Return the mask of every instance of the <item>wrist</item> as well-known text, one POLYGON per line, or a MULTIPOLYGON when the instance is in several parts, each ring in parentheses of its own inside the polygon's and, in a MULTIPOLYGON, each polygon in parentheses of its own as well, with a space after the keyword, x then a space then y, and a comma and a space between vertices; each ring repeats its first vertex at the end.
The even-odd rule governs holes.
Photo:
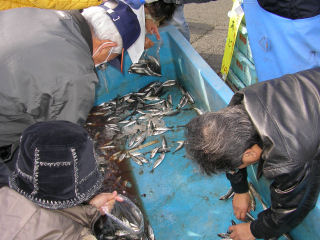
POLYGON ((145 19, 153 20, 153 16, 152 18, 151 14, 147 13, 145 13, 145 19))
POLYGON ((257 229, 256 225, 257 221, 252 221, 250 224, 250 230, 252 235, 256 238, 261 238, 262 236, 261 237, 258 231, 257 233, 257 229))

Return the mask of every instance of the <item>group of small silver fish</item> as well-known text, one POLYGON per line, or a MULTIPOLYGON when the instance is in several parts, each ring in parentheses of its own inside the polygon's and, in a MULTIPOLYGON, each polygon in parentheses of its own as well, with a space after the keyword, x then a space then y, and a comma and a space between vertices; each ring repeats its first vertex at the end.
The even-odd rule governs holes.
POLYGON ((138 61, 138 63, 132 64, 129 69, 128 72, 133 73, 150 76, 161 76, 161 68, 159 60, 152 56, 148 56, 144 58, 143 58, 138 61))
MULTIPOLYGON (((256 210, 256 199, 259 201, 262 206, 263 210, 265 210, 268 208, 266 204, 263 200, 261 196, 257 191, 254 186, 250 181, 249 183, 249 193, 251 201, 250 200, 251 206, 251 210, 254 211, 256 210)), ((226 194, 222 195, 219 199, 220 200, 227 200, 233 197, 235 193, 231 187, 226 194)), ((229 235, 231 234, 229 233, 220 233, 217 235, 223 239, 227 240, 231 239, 229 235)), ((247 212, 246 215, 246 222, 251 222, 255 220, 251 213, 247 212)), ((288 240, 293 240, 289 233, 285 233, 281 236, 288 240)), ((275 240, 278 238, 271 238, 267 240, 275 240)), ((235 223, 236 222, 232 221, 232 225, 235 225, 235 223)))
MULTIPOLYGON (((158 154, 159 154, 152 166, 151 172, 161 164, 165 158, 167 152, 171 152, 171 147, 167 145, 167 140, 163 134, 169 131, 173 131, 175 126, 166 126, 165 122, 163 118, 169 116, 174 116, 180 113, 188 103, 193 107, 190 108, 198 114, 202 111, 192 105, 195 103, 193 97, 183 87, 178 84, 176 80, 168 80, 164 82, 156 81, 151 83, 137 92, 127 94, 123 97, 119 97, 109 102, 105 102, 99 106, 99 111, 95 112, 96 115, 103 115, 105 119, 105 127, 112 136, 112 140, 104 144, 99 146, 99 150, 106 152, 111 149, 116 149, 118 145, 123 145, 123 139, 126 139, 126 149, 116 152, 112 157, 118 158, 119 163, 125 159, 132 159, 136 164, 141 165, 146 164, 158 154), (145 158, 146 153, 142 153, 137 151, 146 141, 149 136, 161 136, 161 146, 155 147, 150 153, 150 159, 145 158), (177 86, 180 89, 182 96, 176 107, 173 105, 171 93, 165 98, 161 98, 162 92, 173 86, 177 86)), ((175 148, 172 152, 173 154, 183 148, 185 142, 181 140, 176 142, 175 148)), ((95 123, 87 122, 87 126, 95 123)))
MULTIPOLYGON (((194 106, 195 102, 193 98, 183 87, 178 84, 176 80, 168 80, 164 82, 155 81, 142 88, 137 92, 133 92, 104 103, 96 107, 90 114, 86 125, 87 129, 92 129, 91 136, 95 143, 98 157, 98 161, 101 166, 106 165, 105 161, 120 162, 131 159, 135 163, 139 165, 147 164, 152 166, 150 172, 154 172, 157 167, 163 162, 168 152, 174 154, 184 147, 184 141, 180 140, 176 141, 172 141, 168 144, 165 133, 171 132, 180 126, 166 126, 164 118, 177 115, 184 111, 194 110, 198 116, 204 112, 194 106), (170 87, 175 87, 179 89, 181 93, 181 99, 177 101, 177 96, 170 94, 170 87), (142 152, 138 151, 153 144, 157 144, 149 152, 142 152), (185 107, 189 104, 189 108, 185 107)), ((124 230, 118 230, 111 236, 102 234, 100 239, 133 239, 154 240, 155 238, 152 228, 149 224, 143 237, 129 236, 132 238, 127 238, 129 233, 124 230)), ((132 185, 125 179, 124 186, 132 185)), ((119 182, 122 176, 116 178, 116 182, 119 182)), ((132 230, 136 227, 129 223, 132 230)))

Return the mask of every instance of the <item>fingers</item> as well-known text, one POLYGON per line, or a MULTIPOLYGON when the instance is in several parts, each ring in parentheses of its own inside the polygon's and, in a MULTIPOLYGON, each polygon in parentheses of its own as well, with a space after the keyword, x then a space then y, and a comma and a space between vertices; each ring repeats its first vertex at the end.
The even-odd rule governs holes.
POLYGON ((116 200, 120 202, 124 200, 118 195, 119 194, 115 191, 111 193, 101 193, 95 196, 89 203, 91 205, 99 209, 100 213, 102 213, 106 211, 110 212, 112 209, 116 200))
POLYGON ((237 211, 235 211, 234 214, 237 219, 240 220, 244 221, 245 220, 247 211, 239 210, 237 211))
POLYGON ((114 206, 115 200, 111 200, 107 202, 106 201, 105 205, 104 205, 97 209, 99 210, 101 215, 105 215, 106 213, 110 213, 112 210, 114 206))
POLYGON ((103 40, 102 45, 106 47, 113 47, 117 46, 117 43, 109 40, 103 40))
POLYGON ((154 34, 156 35, 157 40, 160 40, 160 36, 157 26, 154 30, 154 34))

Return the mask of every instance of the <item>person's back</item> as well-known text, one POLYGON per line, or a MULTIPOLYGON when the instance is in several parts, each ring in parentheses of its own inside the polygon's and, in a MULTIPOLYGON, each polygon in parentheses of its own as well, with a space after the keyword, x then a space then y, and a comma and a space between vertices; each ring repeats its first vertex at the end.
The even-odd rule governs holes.
POLYGON ((98 168, 94 150, 94 144, 85 129, 78 125, 67 121, 49 121, 36 123, 26 128, 20 138, 20 144, 13 158, 15 165, 14 171, 9 175, 9 187, 5 186, 0 189, 0 212, 0 225, 1 239, 21 239, 25 240, 44 239, 52 240, 71 239, 95 239, 92 230, 94 224, 100 216, 113 209, 115 201, 123 201, 117 196, 117 192, 109 193, 100 193, 103 177, 98 168))
POLYGON ((78 11, 70 12, 32 8, 18 8, 0 11, 0 22, 3 23, 0 33, 0 63, 1 80, 0 87, 0 105, 1 109, 0 122, 0 146, 8 145, 16 142, 23 130, 28 126, 38 121, 61 119, 81 124, 85 122, 88 112, 93 104, 95 84, 99 81, 94 71, 94 65, 91 55, 92 42, 90 28, 78 11))
POLYGON ((51 210, 40 207, 29 200, 17 192, 7 187, 2 187, 0 190, 0 212, 0 225, 1 239, 9 240, 10 239, 20 240, 39 239, 64 240, 94 239, 90 232, 90 225, 83 219, 97 219, 99 215, 97 210, 93 207, 89 205, 78 206, 64 210, 51 210))

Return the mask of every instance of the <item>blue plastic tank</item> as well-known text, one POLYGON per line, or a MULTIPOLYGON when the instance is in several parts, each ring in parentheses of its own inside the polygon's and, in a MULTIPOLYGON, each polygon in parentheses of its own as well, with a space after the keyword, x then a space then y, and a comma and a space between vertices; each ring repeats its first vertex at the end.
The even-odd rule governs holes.
MULTIPOLYGON (((226 232, 232 220, 236 220, 233 213, 231 200, 227 201, 222 201, 218 198, 229 190, 230 184, 224 174, 208 177, 199 172, 199 167, 186 157, 184 149, 173 154, 169 152, 165 160, 156 168, 154 172, 150 172, 150 166, 139 166, 132 162, 132 170, 147 217, 154 230, 156 239, 160 240, 219 239, 217 233, 226 232)), ((137 90, 151 82, 157 80, 164 81, 170 79, 176 79, 186 88, 195 99, 197 106, 206 111, 216 111, 226 106, 233 96, 233 92, 219 77, 174 27, 165 27, 160 32, 163 43, 161 47, 160 54, 162 77, 143 76, 126 72, 132 63, 127 55, 124 58, 124 74, 110 66, 105 70, 98 70, 99 80, 99 85, 96 90, 96 105, 137 90)), ((302 224, 291 232, 294 239, 320 239, 320 231, 318 227, 320 211, 320 203, 318 202, 316 209, 312 211, 302 224)), ((263 179, 258 181, 255 177, 254 168, 249 168, 249 175, 253 183, 262 195, 266 202, 269 202, 268 181, 263 179)), ((186 114, 181 117, 168 120, 168 125, 183 125, 197 115, 186 114)), ((175 132, 174 138, 167 137, 168 142, 172 142, 184 139, 184 130, 175 132)), ((257 203, 257 210, 253 213, 254 217, 263 207, 257 203)))

